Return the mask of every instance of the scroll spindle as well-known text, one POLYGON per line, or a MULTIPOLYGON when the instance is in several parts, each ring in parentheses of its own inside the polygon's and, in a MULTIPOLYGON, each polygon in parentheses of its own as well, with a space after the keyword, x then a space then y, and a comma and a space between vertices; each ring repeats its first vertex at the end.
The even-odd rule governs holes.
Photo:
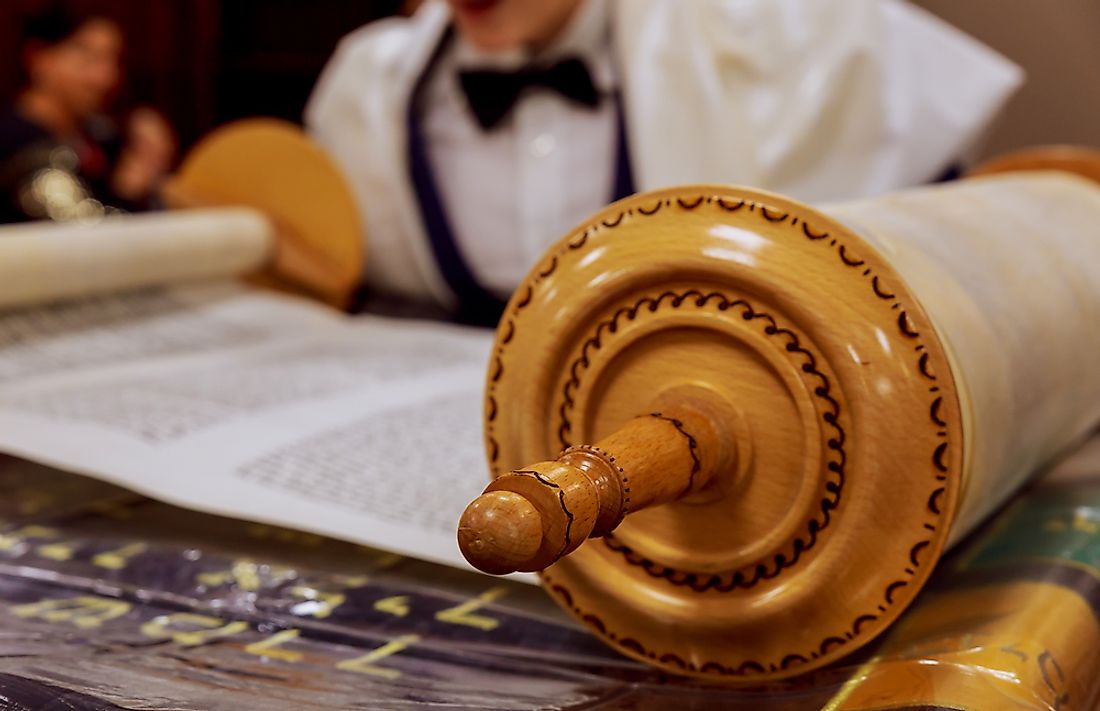
POLYGON ((542 570, 579 547, 587 538, 604 536, 616 528, 629 513, 676 500, 705 489, 719 471, 727 470, 735 453, 728 436, 721 407, 690 396, 679 403, 632 419, 597 444, 568 447, 557 460, 540 462, 497 478, 465 510, 457 530, 460 549, 474 567, 491 574, 542 570))

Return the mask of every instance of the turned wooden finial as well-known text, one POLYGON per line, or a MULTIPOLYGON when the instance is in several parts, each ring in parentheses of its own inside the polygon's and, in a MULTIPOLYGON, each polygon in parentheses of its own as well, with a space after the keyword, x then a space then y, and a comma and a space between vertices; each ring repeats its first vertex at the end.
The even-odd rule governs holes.
POLYGON ((727 469, 734 455, 721 407, 694 396, 681 398, 680 404, 633 419, 595 445, 583 445, 567 448, 557 460, 538 463, 497 478, 466 509, 459 523, 458 539, 461 552, 473 566, 489 574, 542 570, 580 546, 587 538, 603 536, 615 529, 628 513, 681 498, 704 488, 718 471, 727 469))
POLYGON ((461 549, 468 561, 477 568, 490 574, 504 574, 520 570, 526 570, 541 548, 543 539, 543 521, 535 505, 520 494, 508 491, 491 491, 480 496, 468 506, 459 524, 458 536, 461 549))

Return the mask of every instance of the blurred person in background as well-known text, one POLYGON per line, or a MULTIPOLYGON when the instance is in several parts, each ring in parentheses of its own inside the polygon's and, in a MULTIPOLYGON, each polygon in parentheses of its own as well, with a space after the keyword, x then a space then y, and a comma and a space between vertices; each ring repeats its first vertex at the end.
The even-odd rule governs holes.
POLYGON ((122 132, 106 113, 121 83, 124 39, 118 25, 107 17, 74 14, 57 5, 26 19, 19 53, 25 82, 12 107, 0 115, 0 223, 33 219, 69 219, 92 218, 111 210, 141 211, 155 205, 157 187, 173 162, 176 144, 172 130, 158 113, 146 107, 131 112, 122 132))
POLYGON ((412 17, 378 22, 345 37, 319 81, 305 113, 307 128, 342 164, 360 203, 369 241, 368 284, 378 292, 407 300, 435 301, 460 321, 494 324, 509 294, 550 244, 607 202, 640 191, 676 184, 714 182, 755 186, 816 202, 870 195, 936 179, 964 158, 1022 79, 1016 67, 972 38, 900 0, 427 0, 412 17))

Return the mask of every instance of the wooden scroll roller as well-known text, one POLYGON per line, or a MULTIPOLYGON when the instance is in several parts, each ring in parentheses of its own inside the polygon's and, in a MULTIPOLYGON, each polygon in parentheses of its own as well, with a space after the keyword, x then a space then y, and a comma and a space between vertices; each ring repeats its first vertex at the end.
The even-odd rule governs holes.
POLYGON ((273 119, 251 119, 230 124, 210 134, 185 159, 178 174, 162 190, 168 205, 185 210, 104 217, 95 222, 37 223, 2 228, 0 239, 0 307, 58 298, 83 296, 123 289, 243 274, 264 285, 306 293, 339 308, 346 305, 359 282, 363 264, 362 231, 356 204, 336 165, 294 125, 273 119))
MULTIPOLYGON (((466 559, 485 572, 538 571, 551 596, 610 644, 626 654, 672 672, 720 681, 749 682, 787 676, 831 662, 872 640, 911 603, 943 551, 1007 498, 1032 472, 1094 428, 1100 412, 1100 187, 1065 171, 996 174, 818 210, 774 194, 734 187, 692 186, 637 195, 610 206, 554 246, 516 291, 500 323, 485 393, 485 437, 494 480, 461 518, 457 537, 466 559)), ((1100 153, 1077 153, 1078 164, 1100 167, 1100 153)))

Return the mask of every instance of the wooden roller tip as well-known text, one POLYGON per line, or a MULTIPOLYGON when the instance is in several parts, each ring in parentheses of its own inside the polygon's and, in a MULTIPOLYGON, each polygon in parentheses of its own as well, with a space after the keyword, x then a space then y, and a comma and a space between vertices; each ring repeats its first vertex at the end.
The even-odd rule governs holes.
POLYGON ((508 491, 493 491, 481 495, 466 508, 460 520, 457 534, 460 550, 468 562, 477 569, 489 574, 500 575, 533 568, 530 564, 535 558, 542 544, 543 534, 541 516, 532 503, 519 494, 508 491))

